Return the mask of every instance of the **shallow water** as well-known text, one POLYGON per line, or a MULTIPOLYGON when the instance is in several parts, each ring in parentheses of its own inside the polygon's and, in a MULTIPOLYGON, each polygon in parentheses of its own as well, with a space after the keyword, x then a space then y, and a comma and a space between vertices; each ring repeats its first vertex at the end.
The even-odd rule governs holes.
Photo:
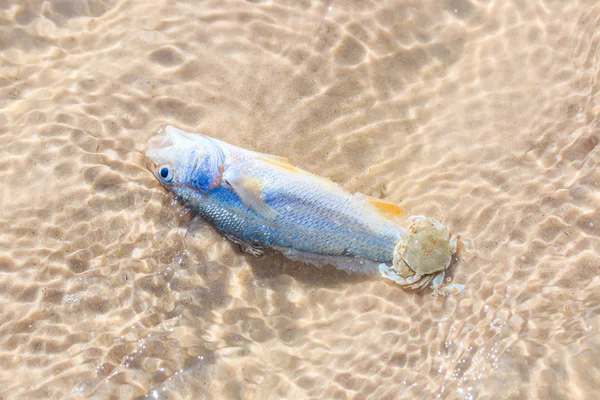
POLYGON ((496 398, 593 399, 600 388, 600 48, 600 7, 596 1, 494 1, 490 0, 402 1, 223 1, 15 0, 0 2, 0 331, 0 398, 132 398, 297 399, 496 398), (402 204, 407 215, 423 214, 445 220, 453 230, 473 237, 477 248, 471 256, 460 252, 453 269, 454 281, 468 285, 463 293, 446 299, 405 291, 385 281, 307 267, 274 255, 253 260, 170 199, 143 165, 145 141, 166 123, 210 135, 244 147, 289 158, 294 164, 340 183, 343 187, 402 204))

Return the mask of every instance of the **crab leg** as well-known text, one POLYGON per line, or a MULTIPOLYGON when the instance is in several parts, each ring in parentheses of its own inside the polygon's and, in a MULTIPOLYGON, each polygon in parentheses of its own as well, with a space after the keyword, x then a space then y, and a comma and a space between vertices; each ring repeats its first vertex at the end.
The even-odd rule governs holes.
POLYGON ((422 277, 422 275, 412 275, 405 278, 402 277, 395 272, 394 269, 383 263, 379 265, 379 270, 382 276, 393 281, 401 286, 407 286, 413 288, 412 285, 418 284, 422 277))
POLYGON ((455 283, 443 286, 443 284, 445 273, 441 272, 433 277, 431 288, 437 293, 444 296, 448 296, 454 294, 460 293, 465 287, 465 285, 459 284, 455 284, 455 283))
POLYGON ((423 275, 425 276, 421 276, 421 279, 413 284, 414 285, 409 286, 409 288, 417 290, 421 290, 429 285, 433 279, 433 275, 423 275))
POLYGON ((447 296, 459 293, 463 291, 465 287, 465 285, 461 284, 450 284, 443 287, 434 289, 436 293, 441 294, 439 295, 447 296))

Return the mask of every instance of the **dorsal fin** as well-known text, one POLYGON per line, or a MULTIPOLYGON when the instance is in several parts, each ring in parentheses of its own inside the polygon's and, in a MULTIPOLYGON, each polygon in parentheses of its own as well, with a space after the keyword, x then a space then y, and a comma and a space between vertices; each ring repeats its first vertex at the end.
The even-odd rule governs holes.
POLYGON ((283 157, 274 156, 266 154, 260 154, 259 159, 270 164, 293 172, 298 172, 299 169, 290 163, 288 159, 283 157))

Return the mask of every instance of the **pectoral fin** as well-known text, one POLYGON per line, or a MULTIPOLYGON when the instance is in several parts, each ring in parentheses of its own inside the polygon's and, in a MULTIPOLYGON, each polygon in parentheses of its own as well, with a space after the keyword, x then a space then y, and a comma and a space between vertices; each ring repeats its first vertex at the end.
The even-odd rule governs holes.
POLYGON ((224 180, 234 191, 245 205, 249 207, 257 213, 267 219, 272 219, 278 214, 275 210, 265 202, 262 193, 262 181, 258 178, 247 175, 243 172, 234 170, 235 171, 227 170, 223 176, 224 180))
POLYGON ((367 199, 378 211, 391 216, 401 216, 404 212, 402 208, 399 205, 381 200, 370 196, 365 196, 367 199))

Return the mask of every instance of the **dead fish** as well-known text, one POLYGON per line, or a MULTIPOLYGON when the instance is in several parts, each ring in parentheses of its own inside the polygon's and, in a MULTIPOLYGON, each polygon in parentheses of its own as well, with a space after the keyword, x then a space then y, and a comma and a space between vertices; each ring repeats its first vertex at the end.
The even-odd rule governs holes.
POLYGON ((423 248, 424 243, 412 239, 407 245, 407 238, 414 238, 416 230, 422 230, 423 219, 406 229, 392 220, 403 213, 400 206, 358 193, 351 194, 332 181, 307 172, 291 164, 287 159, 244 149, 204 135, 185 132, 169 125, 149 139, 147 153, 148 167, 161 184, 180 198, 203 218, 209 221, 229 239, 241 245, 244 250, 255 255, 262 255, 265 248, 274 248, 290 258, 318 265, 331 264, 349 272, 369 274, 377 273, 405 287, 422 288, 431 283, 437 292, 444 294, 461 292, 462 285, 443 286, 443 275, 460 236, 449 237, 446 226, 433 219, 427 228, 430 237, 443 246, 435 250, 444 253, 435 263, 439 264, 437 268, 419 258, 418 254, 431 253, 431 240, 427 249, 423 248), (431 226, 441 234, 437 236, 431 234, 431 226))

